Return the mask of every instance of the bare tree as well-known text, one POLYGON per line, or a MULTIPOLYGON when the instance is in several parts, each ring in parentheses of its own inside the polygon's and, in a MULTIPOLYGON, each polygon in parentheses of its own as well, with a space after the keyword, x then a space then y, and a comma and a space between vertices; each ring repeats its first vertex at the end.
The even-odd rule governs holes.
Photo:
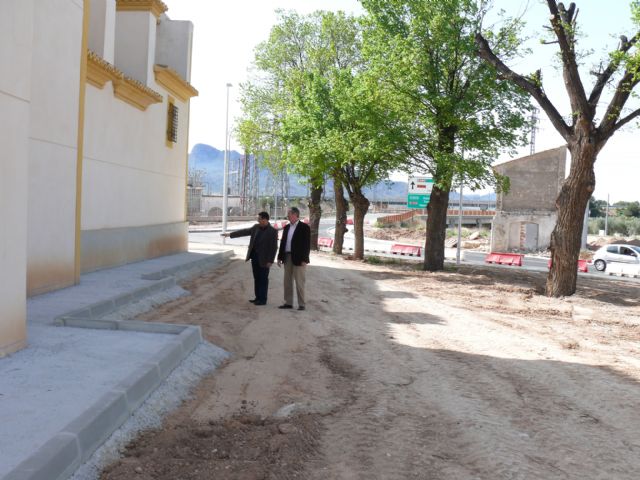
MULTIPOLYGON (((548 296, 558 297, 574 294, 576 289, 577 270, 576 266, 579 255, 584 212, 595 187, 594 164, 599 153, 614 133, 640 115, 640 108, 623 113, 623 109, 640 79, 640 55, 636 45, 640 36, 640 31, 630 39, 622 36, 617 50, 610 54, 607 66, 593 73, 596 77, 591 93, 587 95, 579 72, 576 31, 577 6, 572 2, 568 8, 555 0, 546 0, 550 14, 550 30, 554 37, 553 43, 559 46, 565 87, 570 102, 572 113, 569 121, 565 120, 546 95, 543 87, 540 70, 528 77, 516 73, 496 56, 481 33, 476 34, 476 43, 479 56, 497 69, 504 80, 512 82, 530 94, 545 112, 556 129, 565 140, 572 157, 570 172, 563 184, 556 201, 557 222, 551 237, 552 267, 547 278, 546 291, 548 296), (615 89, 603 115, 598 120, 597 107, 605 87, 615 82, 615 89)), ((638 2, 632 2, 633 13, 638 14, 638 2)))

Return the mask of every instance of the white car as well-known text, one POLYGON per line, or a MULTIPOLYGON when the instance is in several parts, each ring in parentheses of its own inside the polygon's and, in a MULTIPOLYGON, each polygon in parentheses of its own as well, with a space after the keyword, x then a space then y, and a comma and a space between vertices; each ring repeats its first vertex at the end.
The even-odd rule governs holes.
POLYGON ((640 247, 634 245, 618 244, 612 244, 601 247, 594 255, 593 260, 594 267, 601 272, 606 270, 607 264, 612 263, 636 264, 640 266, 640 247))

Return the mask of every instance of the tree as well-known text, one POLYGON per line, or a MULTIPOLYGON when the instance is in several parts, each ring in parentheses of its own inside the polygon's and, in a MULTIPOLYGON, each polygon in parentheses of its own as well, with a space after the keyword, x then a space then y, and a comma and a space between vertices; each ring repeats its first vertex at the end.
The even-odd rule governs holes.
MULTIPOLYGON (((361 38, 359 21, 342 13, 318 12, 307 16, 281 13, 281 20, 272 30, 269 40, 257 47, 256 64, 266 78, 266 89, 278 99, 269 99, 270 112, 253 107, 262 119, 257 123, 270 124, 263 118, 271 118, 279 141, 284 147, 282 158, 290 170, 308 178, 314 186, 327 174, 333 178, 336 197, 337 219, 336 232, 338 249, 342 242, 346 203, 342 195, 344 187, 354 207, 355 246, 354 258, 363 258, 364 252, 363 220, 370 203, 363 194, 364 188, 384 178, 394 169, 397 149, 393 147, 393 128, 389 128, 391 116, 385 106, 385 102, 367 75, 360 51, 361 38)), ((263 92, 265 88, 253 87, 246 92, 263 92)), ((254 95, 254 100, 260 101, 260 95, 254 95)))
MULTIPOLYGON (((244 147, 262 158, 264 163, 273 171, 280 171, 287 167, 287 155, 289 146, 283 135, 283 117, 292 101, 291 80, 311 67, 310 53, 317 48, 313 45, 316 41, 313 23, 294 13, 289 14, 279 11, 280 22, 272 28, 269 39, 256 47, 255 65, 257 69, 256 78, 241 85, 241 98, 243 115, 238 124, 239 140, 244 147)), ((321 212, 320 202, 324 180, 323 172, 318 169, 299 171, 307 180, 310 186, 310 194, 308 200, 312 248, 316 249, 321 212)))
POLYGON ((640 217, 640 202, 636 201, 630 202, 625 201, 621 201, 616 204, 616 208, 619 216, 634 217, 640 217))
POLYGON ((383 90, 378 89, 375 80, 367 72, 366 64, 360 59, 359 24, 341 13, 322 12, 322 24, 319 37, 327 39, 326 48, 321 51, 328 61, 324 70, 308 70, 299 81, 289 110, 283 120, 283 132, 290 145, 289 153, 297 168, 307 170, 322 167, 333 176, 336 195, 337 219, 337 228, 344 227, 341 205, 341 187, 345 189, 354 208, 354 221, 355 243, 353 257, 361 260, 364 256, 364 218, 370 203, 364 194, 364 188, 386 178, 400 160, 396 143, 402 138, 397 132, 394 114, 389 108, 383 90))
MULTIPOLYGON (((639 80, 640 55, 637 48, 640 31, 631 38, 621 37, 617 50, 610 54, 606 65, 592 72, 595 78, 590 94, 587 95, 579 68, 581 60, 577 47, 578 40, 576 19, 577 15, 576 5, 572 2, 568 8, 555 0, 546 0, 550 15, 550 30, 554 38, 552 42, 558 45, 565 87, 571 108, 571 115, 568 122, 545 94, 540 71, 528 76, 515 73, 489 44, 482 33, 476 34, 476 42, 480 56, 499 71, 503 79, 518 86, 534 98, 545 112, 556 129, 567 143, 572 159, 570 171, 556 200, 557 212, 557 222, 551 236, 552 267, 547 277, 546 290, 547 295, 556 297, 572 295, 576 290, 577 273, 576 266, 579 255, 583 217, 587 203, 595 188, 594 164, 599 153, 614 133, 640 115, 640 108, 627 112, 624 108, 639 80), (598 106, 605 88, 614 81, 616 86, 603 114, 598 118, 598 106)), ((636 20, 640 20, 640 6, 638 1, 632 1, 632 11, 636 20)))
POLYGON ((605 211, 608 203, 604 200, 596 200, 595 197, 591 196, 589 202, 589 216, 593 218, 598 217, 605 217, 605 211))
MULTIPOLYGON (((366 33, 365 51, 381 83, 395 99, 395 105, 405 124, 403 148, 407 161, 406 169, 430 174, 435 181, 428 207, 424 268, 431 271, 442 270, 444 266, 444 245, 446 237, 446 218, 450 191, 455 180, 464 178, 466 185, 477 188, 490 184, 506 188, 505 179, 495 176, 490 166, 502 149, 512 149, 525 141, 522 127, 526 125, 525 112, 531 107, 527 96, 511 85, 496 81, 496 70, 476 56, 474 33, 480 30, 486 10, 485 2, 473 0, 362 0, 363 5, 370 15, 370 27, 366 33)), ((506 22, 503 27, 484 32, 495 50, 508 58, 516 56, 518 47, 518 22, 506 22)))

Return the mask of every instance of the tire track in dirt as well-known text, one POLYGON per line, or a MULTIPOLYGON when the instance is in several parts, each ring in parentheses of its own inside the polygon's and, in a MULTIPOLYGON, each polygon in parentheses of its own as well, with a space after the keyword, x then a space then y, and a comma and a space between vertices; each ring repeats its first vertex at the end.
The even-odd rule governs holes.
MULTIPOLYGON (((192 400, 153 438, 133 448, 119 475, 110 476, 108 480, 196 478, 247 480, 274 478, 393 480, 414 478, 430 480, 635 479, 640 468, 639 377, 620 375, 609 361, 601 367, 597 359, 619 359, 630 351, 616 352, 612 330, 602 339, 600 356, 587 349, 564 349, 563 339, 590 333, 587 320, 573 320, 573 302, 539 299, 531 288, 494 285, 490 274, 419 274, 335 259, 327 255, 313 255, 307 278, 308 311, 280 311, 273 305, 257 308, 245 301, 252 286, 250 272, 243 262, 232 262, 221 275, 213 273, 193 282, 194 298, 179 299, 171 308, 157 310, 155 318, 189 323, 196 317, 209 339, 216 338, 235 355, 227 365, 202 383, 192 400), (476 298, 468 286, 476 281, 484 293, 476 298), (157 466, 162 475, 144 476, 157 466), (540 318, 524 317, 542 311, 540 318)), ((281 270, 272 271, 270 299, 281 299, 281 270)), ((594 315, 604 310, 595 303, 588 304, 594 315)))
POLYGON ((581 364, 579 359, 542 338, 523 331, 516 333, 475 314, 471 317, 464 310, 421 297, 417 303, 410 298, 401 300, 403 309, 410 310, 416 323, 394 321, 393 300, 382 301, 383 309, 390 310, 383 319, 375 313, 379 308, 353 297, 371 298, 375 295, 351 277, 347 300, 352 309, 361 313, 331 346, 338 352, 344 352, 353 341, 347 336, 361 334, 376 348, 351 353, 349 357, 357 368, 363 369, 364 386, 356 391, 357 398, 367 397, 374 405, 357 403, 326 422, 325 457, 342 460, 333 475, 343 469, 348 473, 335 478, 361 478, 430 478, 417 470, 427 468, 437 478, 546 478, 607 478, 614 471, 619 479, 631 478, 639 466, 637 461, 630 461, 628 445, 635 445, 637 421, 628 405, 638 404, 632 393, 638 390, 635 385, 627 387, 624 379, 593 366, 581 364), (403 370, 418 379, 403 391, 402 402, 380 387, 378 382, 393 382, 392 376, 402 368, 396 364, 399 347, 393 344, 399 328, 411 328, 411 349, 403 357, 413 357, 403 370), (393 428, 394 408, 398 412, 432 412, 431 423, 419 429, 416 422, 397 431, 393 428), (616 409, 616 420, 609 425, 602 418, 606 413, 606 400, 610 395, 605 385, 615 383, 621 410, 616 409), (446 440, 429 438, 429 425, 448 426, 446 440), (412 448, 412 444, 421 442, 435 455, 430 463, 412 448), (602 397, 585 394, 595 384, 601 384, 602 397), (375 358, 376 367, 373 373, 364 366, 365 358, 375 358), (388 458, 379 459, 388 438, 392 446, 388 458), (482 341, 469 341, 477 328, 482 341), (411 468, 412 458, 418 458, 419 467, 411 468), (416 364, 425 366, 422 371, 414 370, 416 364), (609 440, 623 433, 621 441, 609 440), (444 443, 447 454, 438 453, 444 443), (563 385, 570 386, 570 393, 564 392, 563 385), (427 312, 420 304, 428 303, 427 312), (433 321, 420 323, 425 317, 433 321), (402 432, 410 432, 404 439, 402 432))
MULTIPOLYGON (((541 473, 541 469, 546 466, 543 478, 565 478, 567 472, 582 471, 584 476, 571 478, 607 478, 614 463, 617 474, 638 470, 638 461, 630 461, 623 441, 609 441, 622 433, 627 442, 637 442, 637 421, 628 405, 638 404, 633 392, 638 390, 635 385, 599 368, 572 362, 578 360, 562 352, 546 351, 555 357, 554 361, 516 360, 522 349, 516 340, 509 348, 509 338, 494 342, 501 347, 501 358, 487 355, 470 355, 466 352, 486 351, 483 345, 474 345, 473 336, 450 335, 461 329, 447 329, 447 335, 439 338, 431 336, 424 340, 437 359, 424 360, 439 366, 441 386, 430 381, 427 388, 456 393, 458 401, 441 404, 451 408, 448 416, 471 421, 466 437, 473 437, 474 429, 481 429, 481 437, 474 441, 477 451, 467 457, 469 466, 495 478, 508 478, 508 472, 517 472, 517 478, 530 478, 541 473), (611 406, 604 400, 612 395, 606 385, 614 385, 620 406, 611 425, 604 421, 611 406), (529 458, 536 458, 536 452, 546 451, 545 462, 531 462, 529 458), (587 457, 576 466, 570 459, 576 455, 587 457), (504 437, 503 432, 516 433, 515 438, 504 437), (500 461, 487 462, 492 456, 500 461)), ((457 309, 446 306, 440 308, 432 302, 431 311, 447 310, 451 324, 462 314, 457 309)), ((478 332, 478 337, 490 337, 484 324, 491 323, 478 318, 470 328, 478 332)), ((534 345, 540 339, 530 338, 534 345)), ((633 478, 629 475, 614 478, 633 478)))

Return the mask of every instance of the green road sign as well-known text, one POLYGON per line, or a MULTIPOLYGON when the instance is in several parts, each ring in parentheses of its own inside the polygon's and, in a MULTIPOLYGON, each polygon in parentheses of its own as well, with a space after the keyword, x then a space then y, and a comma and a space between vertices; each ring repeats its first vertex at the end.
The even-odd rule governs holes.
POLYGON ((410 177, 408 183, 408 189, 407 208, 418 208, 422 209, 426 208, 429 202, 431 193, 433 186, 433 178, 429 177, 410 177))
POLYGON ((426 208, 430 198, 430 195, 408 194, 407 207, 410 208, 422 208, 420 209, 426 208))

